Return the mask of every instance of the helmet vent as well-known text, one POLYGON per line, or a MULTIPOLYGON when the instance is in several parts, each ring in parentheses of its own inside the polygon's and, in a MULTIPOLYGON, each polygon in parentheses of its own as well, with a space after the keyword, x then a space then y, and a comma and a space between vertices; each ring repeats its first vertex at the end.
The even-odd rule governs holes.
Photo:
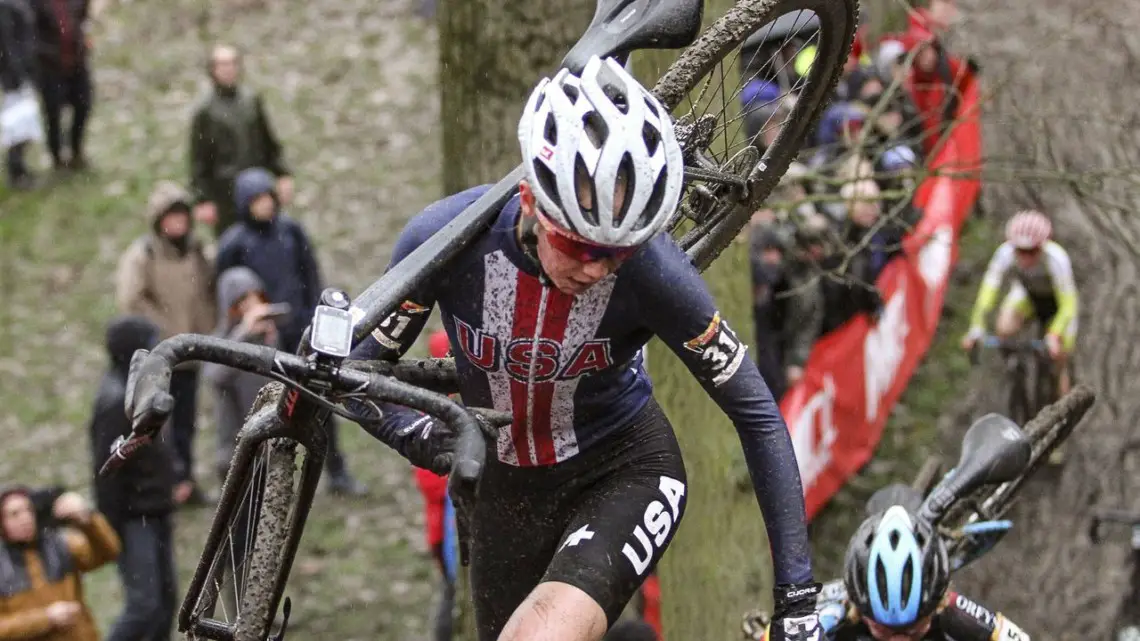
POLYGON ((553 113, 548 113, 544 125, 544 138, 551 146, 555 146, 557 143, 557 129, 555 119, 553 113))

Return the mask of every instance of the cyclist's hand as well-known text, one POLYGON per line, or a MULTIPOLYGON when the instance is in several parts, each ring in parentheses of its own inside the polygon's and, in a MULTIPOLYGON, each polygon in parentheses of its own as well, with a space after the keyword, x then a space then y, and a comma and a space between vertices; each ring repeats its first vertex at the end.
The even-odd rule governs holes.
POLYGON ((769 626, 768 641, 822 641, 823 631, 816 609, 817 598, 822 588, 820 583, 778 585, 774 592, 775 613, 769 626))
POLYGON ((450 474, 453 462, 456 439, 449 426, 444 422, 429 415, 424 415, 398 431, 397 435, 401 440, 400 453, 414 465, 441 475, 450 474))
POLYGON ((1045 335, 1045 341, 1050 357, 1055 360, 1059 358, 1063 353, 1063 349, 1061 337, 1055 334, 1050 334, 1045 335))
POLYGON ((977 340, 972 333, 967 333, 962 339, 960 343, 962 350, 969 352, 973 349, 975 345, 977 340))
POLYGON ((195 205, 193 209, 193 215, 196 222, 212 227, 217 224, 218 218, 217 209, 215 203, 207 201, 195 205))

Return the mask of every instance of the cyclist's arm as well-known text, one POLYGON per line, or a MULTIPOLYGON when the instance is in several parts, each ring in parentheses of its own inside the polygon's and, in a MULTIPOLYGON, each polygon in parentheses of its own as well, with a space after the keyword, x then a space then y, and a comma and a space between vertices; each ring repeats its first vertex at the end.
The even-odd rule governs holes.
POLYGON ((755 492, 763 514, 773 556, 775 579, 778 584, 798 584, 812 581, 812 571, 802 486, 795 454, 787 427, 767 385, 746 353, 747 348, 719 314, 716 305, 703 280, 671 238, 664 236, 654 240, 629 267, 634 267, 631 282, 637 283, 638 307, 644 323, 676 353, 712 398, 734 423, 740 439, 755 492))
POLYGON ((1030 641, 1030 636, 1002 614, 993 612, 961 594, 951 590, 947 596, 946 606, 938 615, 939 626, 944 635, 959 641, 1030 641))
MULTIPOLYGON (((414 344, 431 314, 437 298, 431 284, 439 281, 437 277, 419 288, 411 296, 352 351, 350 358, 357 360, 397 360, 414 344)), ((474 188, 434 203, 410 220, 397 238, 388 269, 402 260, 460 213, 482 193, 483 188, 474 188)), ((380 404, 384 415, 381 423, 368 425, 364 428, 376 438, 398 450, 399 431, 422 417, 421 412, 393 404, 380 404)))
POLYGON ((1066 251, 1059 245, 1053 242, 1048 242, 1045 247, 1045 260, 1054 288, 1054 293, 1057 303, 1057 310, 1046 332, 1058 336, 1062 336, 1071 321, 1075 318, 1078 308, 1078 300, 1076 287, 1070 259, 1066 251))
POLYGON ((974 333, 980 333, 984 332, 986 316, 997 301, 1002 279, 1004 275, 1012 265, 1014 258, 1014 250, 1012 245, 1004 242, 995 252, 990 260, 983 278, 971 316, 970 331, 974 333))

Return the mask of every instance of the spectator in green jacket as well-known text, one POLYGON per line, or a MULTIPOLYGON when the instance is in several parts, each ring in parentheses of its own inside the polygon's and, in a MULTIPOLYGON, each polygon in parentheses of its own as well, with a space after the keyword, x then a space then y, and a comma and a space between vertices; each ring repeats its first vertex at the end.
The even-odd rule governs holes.
POLYGON ((236 48, 228 45, 218 45, 212 51, 208 64, 212 87, 195 109, 190 134, 190 158, 191 186, 195 199, 194 215, 198 222, 213 227, 218 238, 236 219, 233 190, 235 177, 243 170, 252 167, 265 167, 278 179, 275 191, 284 206, 292 200, 293 186, 290 170, 284 161, 281 146, 271 126, 259 94, 241 85, 241 56, 236 48))

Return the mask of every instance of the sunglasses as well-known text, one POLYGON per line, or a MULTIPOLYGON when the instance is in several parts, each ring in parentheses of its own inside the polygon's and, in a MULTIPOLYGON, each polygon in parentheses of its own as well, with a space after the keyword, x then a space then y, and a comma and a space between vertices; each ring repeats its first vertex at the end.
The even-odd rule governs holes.
POLYGON ((587 263, 610 259, 618 261, 623 261, 631 257, 639 248, 638 246, 628 247, 611 247, 598 245, 584 241, 561 229, 539 211, 538 215, 547 233, 547 238, 553 248, 562 254, 579 262, 587 263))
POLYGON ((1027 249, 1019 248, 1015 248, 1015 253, 1018 255, 1028 257, 1037 255, 1041 252, 1041 248, 1033 248, 1027 249))

